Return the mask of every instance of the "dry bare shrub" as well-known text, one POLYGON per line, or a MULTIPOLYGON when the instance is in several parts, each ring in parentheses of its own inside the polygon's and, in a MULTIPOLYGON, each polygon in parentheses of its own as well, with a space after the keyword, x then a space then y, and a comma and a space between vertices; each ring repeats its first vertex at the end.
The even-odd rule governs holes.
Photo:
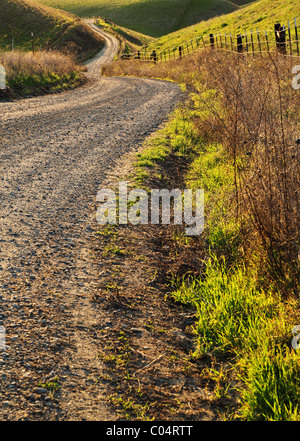
POLYGON ((292 88, 291 60, 283 57, 270 56, 265 58, 252 59, 239 55, 226 56, 222 53, 215 53, 205 59, 205 68, 209 71, 208 79, 209 87, 217 89, 224 111, 215 111, 217 132, 233 161, 235 172, 235 184, 237 217, 247 216, 252 222, 252 239, 256 245, 261 244, 270 275, 288 290, 298 290, 300 285, 299 270, 300 221, 299 200, 300 185, 299 176, 299 163, 300 155, 298 142, 299 134, 299 114, 300 94, 292 88))

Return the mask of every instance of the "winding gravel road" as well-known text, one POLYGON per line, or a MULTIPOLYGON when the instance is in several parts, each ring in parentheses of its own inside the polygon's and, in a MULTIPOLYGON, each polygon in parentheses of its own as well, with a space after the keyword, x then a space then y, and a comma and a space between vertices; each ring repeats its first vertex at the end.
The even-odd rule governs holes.
POLYGON ((160 125, 182 97, 182 93, 177 85, 156 80, 125 78, 101 78, 99 73, 102 63, 112 60, 117 48, 115 38, 107 36, 105 49, 89 65, 89 83, 79 89, 58 94, 0 103, 0 133, 1 139, 0 162, 0 288, 0 324, 6 330, 6 348, 0 351, 0 420, 112 420, 116 417, 105 407, 105 385, 90 385, 91 378, 101 372, 101 364, 97 358, 97 343, 92 330, 108 317, 96 316, 88 299, 88 294, 101 275, 102 262, 93 261, 88 243, 97 226, 95 219, 95 199, 107 172, 112 170, 117 159, 138 146, 146 137, 160 125), (46 384, 59 377, 60 394, 50 398, 46 384))
POLYGON ((117 39, 112 35, 103 31, 97 26, 94 23, 94 19, 84 19, 85 22, 96 32, 100 34, 105 43, 104 48, 91 60, 86 63, 88 67, 88 77, 93 78, 98 78, 99 74, 101 71, 102 66, 108 63, 112 62, 118 52, 119 48, 119 43, 117 39))

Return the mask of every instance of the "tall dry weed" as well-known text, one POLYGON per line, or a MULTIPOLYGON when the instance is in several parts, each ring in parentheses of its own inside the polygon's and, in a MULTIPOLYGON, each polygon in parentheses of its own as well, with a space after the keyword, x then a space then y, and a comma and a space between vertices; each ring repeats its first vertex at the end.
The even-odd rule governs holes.
POLYGON ((300 189, 299 170, 300 155, 298 141, 300 131, 299 123, 300 93, 292 88, 291 59, 273 56, 255 59, 238 55, 226 56, 222 53, 216 53, 205 57, 205 66, 209 73, 207 80, 210 87, 218 91, 219 99, 222 103, 222 111, 214 110, 218 135, 233 161, 235 173, 236 215, 240 218, 246 214, 252 225, 252 237, 256 244, 260 242, 270 275, 288 290, 298 290, 300 285, 299 268, 300 225, 299 196, 300 189))
POLYGON ((0 64, 4 66, 8 77, 13 77, 16 75, 42 75, 51 72, 59 75, 71 72, 79 69, 75 62, 74 58, 71 56, 58 51, 39 51, 35 53, 29 52, 15 51, 13 52, 0 52, 0 64))

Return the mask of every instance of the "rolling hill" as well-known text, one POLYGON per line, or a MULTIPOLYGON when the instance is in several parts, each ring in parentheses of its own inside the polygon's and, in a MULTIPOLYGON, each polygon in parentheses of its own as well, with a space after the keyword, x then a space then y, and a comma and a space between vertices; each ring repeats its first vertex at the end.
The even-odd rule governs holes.
POLYGON ((41 47, 44 48, 67 49, 71 52, 76 54, 81 59, 90 57, 103 46, 102 40, 83 22, 73 14, 48 7, 37 3, 31 0, 1 0, 0 28, 0 49, 8 49, 14 36, 14 44, 15 48, 29 50, 33 47, 37 48, 41 47))
POLYGON ((260 0, 247 5, 238 10, 206 21, 202 21, 194 25, 186 27, 178 31, 173 32, 158 39, 149 45, 149 49, 164 50, 168 47, 178 46, 181 43, 202 35, 207 35, 211 33, 217 34, 226 32, 228 36, 230 31, 235 35, 251 29, 256 30, 257 27, 260 30, 273 30, 275 22, 279 22, 287 27, 288 20, 293 27, 293 19, 297 17, 298 29, 300 24, 300 2, 293 0, 260 0))
POLYGON ((251 2, 251 0, 147 0, 46 0, 37 0, 42 4, 58 8, 60 8, 83 17, 99 16, 108 18, 120 25, 153 37, 159 37, 179 29, 213 17, 232 12, 239 9, 241 5, 251 2))

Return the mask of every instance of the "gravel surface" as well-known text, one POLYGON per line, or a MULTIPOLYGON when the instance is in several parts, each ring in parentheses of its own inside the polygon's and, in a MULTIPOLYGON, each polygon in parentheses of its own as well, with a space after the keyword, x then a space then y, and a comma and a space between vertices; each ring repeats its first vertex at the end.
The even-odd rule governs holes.
POLYGON ((97 78, 101 69, 104 64, 110 63, 118 52, 119 46, 119 41, 112 35, 103 31, 97 26, 94 23, 92 19, 85 19, 84 21, 96 32, 100 34, 104 41, 105 45, 103 49, 91 60, 87 63, 89 68, 88 76, 91 77, 97 78))
POLYGON ((110 319, 108 311, 95 311, 89 299, 94 286, 101 278, 101 274, 109 275, 109 268, 94 256, 92 242, 97 226, 95 218, 95 198, 108 171, 112 172, 115 162, 125 154, 135 148, 160 125, 182 97, 179 87, 171 83, 146 79, 120 78, 95 78, 95 64, 90 65, 91 80, 88 84, 74 91, 0 104, 0 133, 1 139, 0 172, 0 243, 0 324, 6 329, 6 349, 0 351, 0 420, 115 420, 114 416, 105 405, 106 394, 105 385, 96 381, 102 367, 97 355, 97 336, 95 330, 105 326, 110 319))

